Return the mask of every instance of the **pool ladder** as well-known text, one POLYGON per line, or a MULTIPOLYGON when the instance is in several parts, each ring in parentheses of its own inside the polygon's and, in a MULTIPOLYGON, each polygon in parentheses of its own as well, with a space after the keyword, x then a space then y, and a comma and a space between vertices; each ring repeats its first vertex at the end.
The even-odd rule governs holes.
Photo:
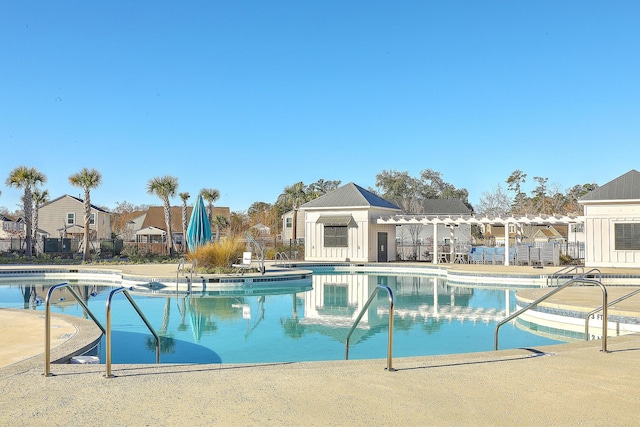
POLYGON ((388 314, 389 318, 388 333, 387 365, 386 369, 390 372, 394 371, 392 364, 393 331, 394 315, 394 299, 392 290, 387 286, 379 284, 372 292, 369 297, 369 298, 363 307, 347 335, 345 343, 345 360, 348 360, 349 352, 349 339, 371 303, 380 290, 384 290, 387 291, 389 302, 389 310, 388 314))
MULTIPOLYGON (((602 328, 603 332, 602 339, 602 347, 601 351, 607 353, 607 347, 608 307, 607 299, 608 300, 606 287, 602 284, 600 280, 590 279, 583 277, 577 277, 569 280, 562 285, 553 289, 553 290, 532 302, 528 305, 502 320, 496 326, 494 336, 494 350, 498 350, 498 344, 499 328, 506 323, 518 317, 525 312, 535 307, 540 303, 564 289, 576 283, 596 285, 601 288, 603 297, 603 302, 601 307, 593 311, 593 313, 602 310, 602 328)), ((586 328, 588 331, 588 322, 589 318, 587 315, 586 322, 586 328)))
POLYGON ((50 353, 51 341, 51 310, 50 306, 52 293, 57 289, 67 288, 86 313, 87 313, 100 329, 106 338, 106 371, 105 378, 111 378, 115 377, 111 373, 111 302, 114 296, 119 293, 123 293, 155 338, 156 348, 156 364, 160 364, 160 340, 158 335, 131 296, 126 288, 122 287, 112 290, 109 294, 106 304, 106 330, 81 298, 68 283, 62 283, 51 287, 47 293, 45 305, 45 369, 44 376, 48 377, 53 375, 50 371, 51 357, 50 353))
POLYGON ((275 265, 280 266, 284 268, 292 268, 292 264, 291 261, 288 256, 285 252, 277 252, 275 256, 275 265))

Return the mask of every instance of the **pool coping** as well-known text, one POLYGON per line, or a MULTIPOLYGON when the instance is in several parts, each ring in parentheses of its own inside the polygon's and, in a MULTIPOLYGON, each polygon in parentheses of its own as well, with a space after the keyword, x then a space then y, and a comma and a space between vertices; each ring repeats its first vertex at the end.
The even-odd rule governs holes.
MULTIPOLYGON (((195 286, 201 283, 212 284, 221 283, 232 284, 255 283, 278 280, 297 280, 309 278, 314 269, 319 270, 326 269, 337 273, 357 270, 364 274, 392 273, 400 275, 426 275, 446 278, 449 284, 455 286, 469 285, 508 288, 537 287, 548 285, 550 278, 561 267, 546 267, 542 269, 528 266, 501 266, 466 264, 441 264, 437 265, 424 263, 359 263, 349 262, 339 263, 297 262, 291 263, 293 268, 284 268, 272 262, 267 262, 268 271, 264 274, 257 273, 235 274, 196 274, 197 281, 193 279, 191 273, 178 272, 175 264, 80 265, 62 266, 0 265, 0 280, 16 275, 43 275, 47 278, 55 278, 61 275, 82 274, 83 279, 111 282, 118 281, 126 285, 158 282, 186 286, 190 283, 195 286)), ((605 268, 600 276, 604 285, 625 286, 640 286, 640 269, 616 268, 605 268)))
MULTIPOLYGON (((97 327, 93 321, 71 315, 56 313, 51 313, 52 319, 57 319, 62 320, 68 323, 75 329, 75 333, 63 343, 55 347, 51 348, 50 353, 51 364, 66 364, 70 362, 71 358, 85 353, 98 344, 102 337, 102 331, 97 327)), ((44 375, 44 367, 45 361, 44 351, 33 355, 30 355, 19 361, 2 367, 0 367, 0 379, 19 374, 35 369, 41 369, 44 375)), ((20 309, 6 308, 2 308, 3 315, 7 315, 16 322, 21 320, 22 316, 29 316, 41 318, 37 321, 44 323, 44 314, 39 311, 33 311, 20 309)), ((21 337, 14 337, 18 339, 21 337)))

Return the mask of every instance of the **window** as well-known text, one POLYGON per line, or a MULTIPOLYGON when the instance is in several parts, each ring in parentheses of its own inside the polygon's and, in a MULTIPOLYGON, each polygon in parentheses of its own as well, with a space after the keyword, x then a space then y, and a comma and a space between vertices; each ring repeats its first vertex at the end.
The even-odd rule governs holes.
POLYGON ((640 223, 626 223, 624 224, 615 224, 615 250, 640 250, 640 223))
POLYGON ((324 226, 324 247, 348 247, 348 226, 324 226))
POLYGON ((292 218, 286 218, 286 225, 285 223, 286 228, 292 228, 292 220, 293 222, 292 218))
POLYGON ((95 214, 93 213, 91 213, 90 216, 89 224, 91 225, 95 225, 95 214))
POLYGON ((337 307, 348 308, 348 286, 340 284, 325 284, 324 289, 324 303, 325 307, 337 307))
POLYGON ((508 232, 511 233, 516 233, 516 225, 514 224, 509 224, 508 228, 508 232))
POLYGON ((75 224, 75 213, 67 213, 67 223, 68 225, 72 225, 75 224))

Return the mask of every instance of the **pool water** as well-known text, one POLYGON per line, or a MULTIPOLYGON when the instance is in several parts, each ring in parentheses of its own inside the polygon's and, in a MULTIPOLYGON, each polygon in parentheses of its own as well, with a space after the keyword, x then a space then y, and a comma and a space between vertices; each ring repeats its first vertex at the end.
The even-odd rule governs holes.
MULTIPOLYGON (((435 277, 358 274, 326 274, 315 272, 311 278, 299 281, 236 285, 226 288, 195 289, 190 294, 167 287, 137 288, 130 293, 161 337, 161 363, 251 363, 338 360, 345 358, 345 338, 355 319, 377 284, 389 286, 395 297, 393 356, 398 357, 461 353, 493 350, 495 324, 515 310, 515 299, 511 290, 450 286, 443 279, 435 277)), ((112 363, 155 363, 155 340, 123 295, 116 295, 112 302, 112 363)), ((386 358, 389 304, 386 292, 380 291, 350 339, 349 359, 386 358)), ((0 286, 0 306, 43 311, 48 288, 61 281, 25 279, 0 286)), ((512 325, 505 325, 500 330, 500 348, 529 347, 559 343, 553 340, 526 332, 512 325)), ((115 285, 91 285, 79 283, 73 287, 103 324, 106 316, 106 298, 115 285)), ((58 289, 52 295, 52 311, 86 317, 81 308, 66 289, 58 289)), ((104 361, 104 339, 94 352, 104 361)))

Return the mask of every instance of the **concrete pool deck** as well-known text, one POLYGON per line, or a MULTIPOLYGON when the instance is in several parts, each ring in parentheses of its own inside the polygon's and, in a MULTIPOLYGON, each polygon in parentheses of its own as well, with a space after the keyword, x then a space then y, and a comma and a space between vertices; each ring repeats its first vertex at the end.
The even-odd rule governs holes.
MULTIPOLYGON (((0 425, 213 425, 621 425, 640 425, 640 334, 609 338, 609 353, 600 352, 601 341, 579 342, 554 346, 468 354, 394 359, 395 372, 385 372, 386 359, 251 365, 113 365, 114 378, 105 379, 105 365, 51 365, 52 377, 44 377, 44 322, 41 312, 1 309, 0 314, 0 425), (22 360, 4 365, 2 353, 18 344, 23 345, 22 360), (29 333, 17 331, 16 324, 23 324, 29 333)), ((94 338, 97 328, 88 320, 56 315, 58 338, 69 337, 68 327, 77 330, 73 338, 61 339, 53 353, 61 354, 94 338)), ((175 274, 175 265, 159 266, 116 266, 124 272, 143 275, 165 269, 168 275, 175 274)), ((598 306, 598 293, 585 295, 566 295, 562 303, 598 306)), ((509 272, 537 274, 541 273, 529 267, 507 267, 509 272)), ((483 266, 462 266, 483 271, 497 270, 483 266)), ((637 302, 625 308, 640 315, 637 302)))

